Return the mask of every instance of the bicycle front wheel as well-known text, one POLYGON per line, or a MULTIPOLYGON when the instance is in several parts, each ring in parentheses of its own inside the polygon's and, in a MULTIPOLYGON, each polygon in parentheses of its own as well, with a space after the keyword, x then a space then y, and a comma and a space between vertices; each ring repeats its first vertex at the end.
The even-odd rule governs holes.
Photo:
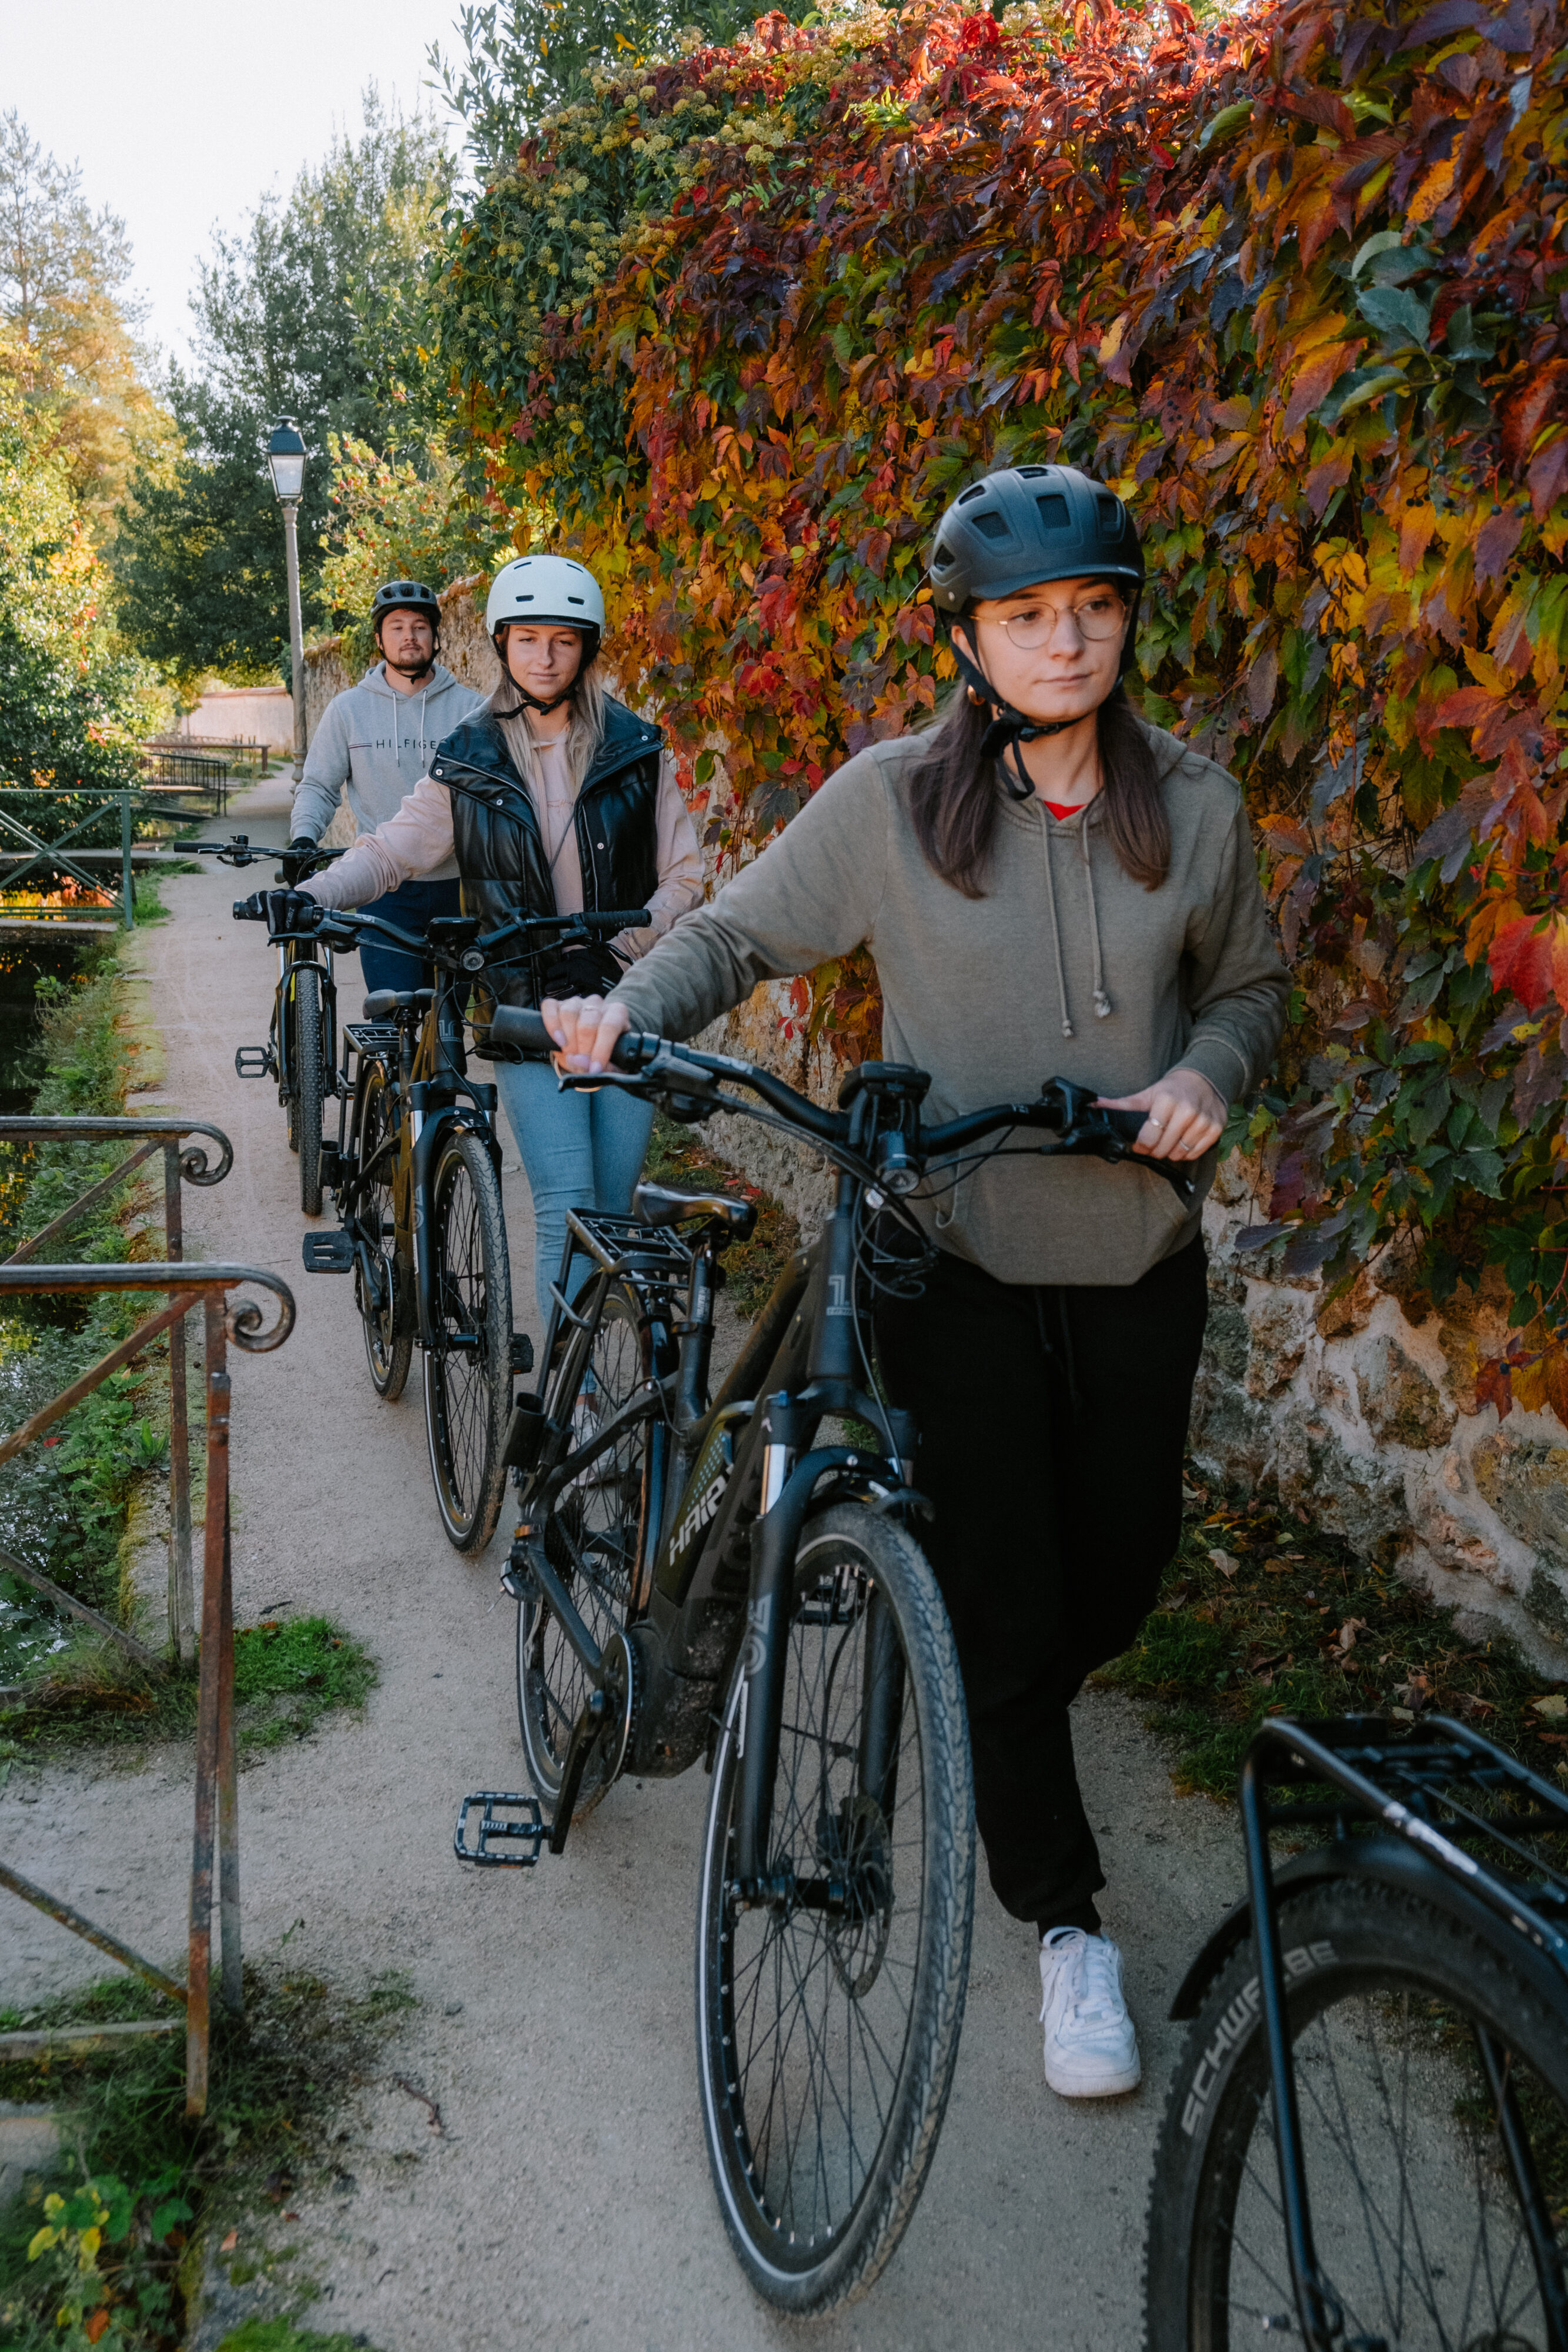
POLYGON ((969 1960, 976 1842, 966 1713, 956 1654, 941 1598, 925 1558, 909 1534, 862 1504, 833 1505, 803 1530, 797 1557, 767 1874, 780 1893, 764 1907, 743 1908, 733 1884, 742 1724, 737 1673, 716 1748, 700 1888, 696 1996, 701 2096, 709 2158, 726 2224, 747 2276, 765 2298, 789 2312, 821 2314, 863 2294, 890 2259, 913 2213, 936 2148, 959 2042, 969 1960))
POLYGON ((433 1330, 424 1354, 424 1403, 430 1457, 438 1507, 447 1538, 460 1551, 482 1550, 495 1531, 505 1490, 504 1450, 510 1407, 511 1301, 508 1256, 499 1184, 483 1139, 470 1132, 451 1132, 436 1160, 428 1208, 434 1315, 433 1330))
POLYGON ((411 1363, 413 1341, 407 1299, 401 1296, 395 1231, 394 1196, 393 1084, 383 1063, 371 1060, 362 1078, 357 1127, 360 1180, 355 1223, 370 1255, 371 1279, 362 1263, 356 1263, 355 1285, 370 1376, 378 1393, 390 1402, 402 1395, 411 1363))
MULTIPOLYGON (((559 1496, 545 1528, 546 1550, 583 1621, 602 1651, 612 1633, 630 1622, 649 1508, 651 1423, 631 1423, 559 1496)), ((592 1684, 542 1595, 519 1600, 517 1633, 517 1704, 521 1737, 533 1789, 554 1814, 571 1733, 592 1684)), ((587 1372, 573 1410, 573 1449, 591 1441, 595 1429, 632 1398, 652 1370, 652 1349, 646 1317, 636 1293, 628 1286, 610 1291, 591 1345, 587 1372)), ((578 1821, 601 1801, 623 1759, 601 1742, 586 1767, 572 1816, 578 1821)))
POLYGON ((288 992, 291 1005, 292 1045, 289 1063, 292 1084, 288 1105, 290 1147, 298 1151, 301 1209, 308 1217, 319 1216, 322 1205, 321 1153, 325 1090, 325 1066, 320 974, 314 966, 299 966, 291 976, 288 992))
MULTIPOLYGON (((1293 2063, 1317 2264, 1343 2322, 1334 2342, 1400 2352, 1551 2352, 1564 2341, 1564 2256, 1568 2244, 1568 2009, 1546 2000, 1489 1937, 1416 1895, 1359 1879, 1312 1886, 1280 1906, 1293 2063)), ((1182 2053, 1159 2139, 1150 2207, 1146 2341, 1151 2352, 1236 2352, 1268 2332, 1300 2333, 1282 2222, 1268 2055, 1256 1964, 1249 1940, 1216 1979, 1182 2053)))

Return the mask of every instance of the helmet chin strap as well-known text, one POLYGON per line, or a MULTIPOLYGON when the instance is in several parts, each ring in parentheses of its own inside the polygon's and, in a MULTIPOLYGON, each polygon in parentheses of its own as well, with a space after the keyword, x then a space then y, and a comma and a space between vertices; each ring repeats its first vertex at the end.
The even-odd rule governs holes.
MULTIPOLYGON (((536 711, 540 715, 549 715, 572 699, 577 679, 573 680, 563 692, 549 701, 542 700, 519 685, 508 670, 508 678, 518 699, 518 709, 525 708, 536 711)), ((517 715, 516 710, 503 715, 517 715)))
POLYGON ((980 757, 995 761, 1006 790, 1016 802, 1026 802, 1035 797, 1035 788, 1023 765, 1019 747, 1022 743, 1054 736, 1077 722, 1071 720, 1049 722, 1028 718, 1001 698, 983 672, 965 650, 956 630, 952 630, 949 637, 956 660, 966 685, 996 712, 980 743, 980 757), (1014 776, 1007 772, 1009 753, 1014 776))

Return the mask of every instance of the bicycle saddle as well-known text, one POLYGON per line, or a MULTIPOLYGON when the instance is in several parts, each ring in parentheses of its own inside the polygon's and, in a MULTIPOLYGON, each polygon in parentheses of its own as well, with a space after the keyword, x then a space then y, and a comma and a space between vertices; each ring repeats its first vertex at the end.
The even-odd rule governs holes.
POLYGON ((644 1181, 635 1188, 632 1202, 633 1213, 642 1223, 653 1227, 670 1226, 693 1216, 705 1215, 727 1226, 733 1238, 747 1239, 756 1224, 756 1204, 726 1194, 711 1193, 692 1194, 644 1181))
POLYGON ((364 998, 362 1016, 368 1022, 384 1022, 398 1013, 429 1005, 434 1000, 434 991, 429 989, 403 992, 384 989, 371 992, 364 998))

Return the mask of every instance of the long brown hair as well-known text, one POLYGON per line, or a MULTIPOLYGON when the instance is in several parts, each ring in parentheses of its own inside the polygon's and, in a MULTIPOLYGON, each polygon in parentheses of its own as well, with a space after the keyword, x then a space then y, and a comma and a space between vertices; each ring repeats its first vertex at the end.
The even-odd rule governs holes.
MULTIPOLYGON (((961 686, 953 695, 927 738, 925 756, 913 774, 910 795, 912 821, 921 852, 936 874, 968 898, 981 898, 1000 804, 995 767, 979 755, 990 718, 989 709, 973 705, 961 686)), ((1168 873, 1172 843, 1159 763, 1119 682, 1096 713, 1101 793, 1109 840, 1125 873, 1150 891, 1160 887, 1168 873)))

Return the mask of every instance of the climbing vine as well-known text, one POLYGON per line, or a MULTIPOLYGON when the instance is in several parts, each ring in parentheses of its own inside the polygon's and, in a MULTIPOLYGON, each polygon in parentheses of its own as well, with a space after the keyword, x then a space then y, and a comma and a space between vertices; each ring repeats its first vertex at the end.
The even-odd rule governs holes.
MULTIPOLYGON (((1514 1305, 1509 1351, 1485 1376, 1496 1403, 1567 1407, 1568 777, 1561 723, 1568 641, 1568 48, 1554 0, 1282 5, 1201 22, 1178 0, 1155 17, 1100 5, 971 16, 920 2, 898 14, 864 6, 808 30, 766 16, 747 41, 612 80, 524 143, 511 170, 450 226, 436 295, 439 347, 502 502, 542 506, 605 583, 622 675, 657 701, 726 856, 768 835, 849 751, 912 722, 952 669, 922 579, 931 527, 956 485, 990 462, 1061 457, 1111 480, 1135 509, 1151 568, 1139 646, 1145 711, 1228 765, 1245 785, 1298 992, 1280 1067, 1245 1133, 1272 1147, 1273 1197, 1249 1244, 1346 1282, 1370 1253, 1439 1297, 1482 1258, 1502 1268, 1514 1305)), ((853 964, 816 974, 810 1016, 858 1052, 876 1022, 874 992, 853 964)))

